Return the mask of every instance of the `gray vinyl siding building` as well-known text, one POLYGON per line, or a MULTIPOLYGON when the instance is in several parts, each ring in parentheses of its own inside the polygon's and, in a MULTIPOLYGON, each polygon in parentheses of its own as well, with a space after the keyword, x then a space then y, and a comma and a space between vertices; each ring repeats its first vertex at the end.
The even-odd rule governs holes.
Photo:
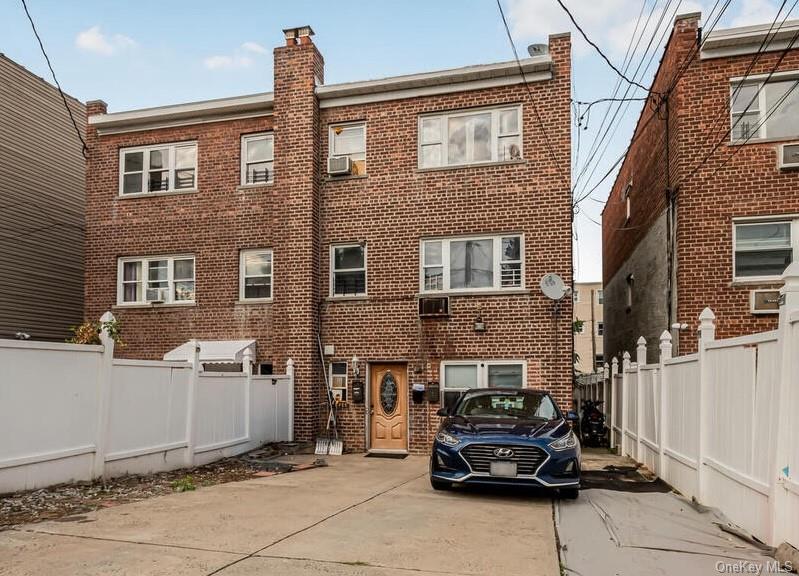
MULTIPOLYGON (((69 335, 69 327, 81 323, 83 316, 83 255, 85 208, 85 163, 80 142, 57 89, 0 53, 0 338, 13 338, 17 332, 28 333, 32 339, 62 340, 69 335)), ((67 100, 81 134, 85 134, 85 112, 83 103, 67 95, 67 100)))

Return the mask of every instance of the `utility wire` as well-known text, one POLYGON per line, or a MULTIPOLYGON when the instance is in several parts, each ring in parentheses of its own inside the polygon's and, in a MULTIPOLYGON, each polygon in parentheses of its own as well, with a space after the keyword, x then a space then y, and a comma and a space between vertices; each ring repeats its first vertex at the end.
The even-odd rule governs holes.
MULTIPOLYGON (((673 91, 692 62, 700 52, 711 32, 718 23, 723 14, 730 5, 731 0, 727 0, 721 10, 705 35, 701 43, 695 46, 686 60, 686 64, 675 76, 666 93, 666 98, 673 91)), ((628 145, 627 149, 616 161, 600 180, 586 193, 577 200, 575 204, 578 204, 590 196, 613 172, 624 159, 629 151, 631 146, 641 137, 645 129, 652 120, 657 117, 657 113, 652 113, 647 119, 637 130, 633 137, 628 145)), ((661 100, 657 108, 659 108, 666 100, 661 100)), ((718 0, 711 11, 711 15, 718 3, 718 0)))
POLYGON ((540 115, 531 89, 528 82, 520 59, 500 0, 496 0, 497 6, 507 34, 519 71, 521 78, 530 99, 535 116, 543 137, 552 159, 553 164, 567 189, 571 190, 568 179, 563 172, 559 162, 552 146, 552 142, 547 132, 540 115))
POLYGON ((604 60, 612 70, 626 82, 643 90, 649 92, 648 88, 637 82, 628 78, 622 71, 617 68, 603 52, 596 43, 591 40, 581 26, 579 25, 569 9, 565 5, 562 0, 556 0, 560 6, 566 13, 573 24, 589 45, 591 45, 604 60))
POLYGON ((57 78, 49 57, 45 49, 41 38, 37 30, 25 0, 21 0, 22 5, 29 21, 42 53, 45 59, 62 100, 82 147, 82 153, 85 159, 88 149, 85 141, 81 133, 65 95, 57 78))

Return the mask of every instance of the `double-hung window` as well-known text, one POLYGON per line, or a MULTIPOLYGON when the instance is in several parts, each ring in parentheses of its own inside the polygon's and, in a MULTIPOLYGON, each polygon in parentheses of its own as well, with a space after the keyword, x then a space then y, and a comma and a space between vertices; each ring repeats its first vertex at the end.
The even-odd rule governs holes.
POLYGON ((118 294, 117 301, 119 305, 126 305, 156 303, 180 303, 187 304, 195 302, 195 260, 193 256, 159 256, 152 257, 120 258, 118 265, 118 294))
POLYGON ((504 107, 419 116, 418 141, 418 164, 420 168, 427 168, 468 165, 482 163, 521 160, 522 153, 521 105, 513 105, 504 107))
POLYGON ((599 336, 603 336, 604 332, 604 325, 602 321, 598 321, 596 324, 596 335, 599 336))
POLYGON ((272 299, 272 267, 273 251, 266 249, 242 250, 240 254, 240 269, 239 300, 243 302, 260 301, 268 301, 272 299))
POLYGON ((522 388, 526 386, 526 363, 522 361, 445 361, 441 363, 442 402, 448 408, 452 408, 460 395, 471 389, 491 387, 522 388))
POLYGON ((517 289, 524 287, 523 271, 523 238, 520 234, 498 236, 434 239, 421 241, 421 292, 426 293, 432 292, 483 291, 517 289))
POLYGON ((348 244, 331 246, 331 296, 365 296, 367 291, 366 280, 366 246, 362 244, 348 244))
POLYGON ((197 188, 197 143, 188 143, 168 144, 120 149, 120 168, 119 189, 120 195, 125 195, 192 190, 197 188))
POLYGON ((273 183, 274 177, 274 136, 270 133, 243 135, 241 141, 241 184, 244 185, 273 183))
POLYGON ((792 261, 795 245, 799 236, 799 220, 775 220, 755 222, 735 222, 734 227, 734 280, 779 280, 783 272, 792 261))
POLYGON ((346 157, 350 158, 352 166, 352 175, 362 175, 366 174, 366 124, 362 122, 354 123, 335 125, 331 126, 329 132, 329 154, 330 158, 346 157))
POLYGON ((788 79, 776 79, 769 82, 733 82, 731 86, 731 138, 734 143, 751 139, 774 139, 799 137, 799 73, 788 79))

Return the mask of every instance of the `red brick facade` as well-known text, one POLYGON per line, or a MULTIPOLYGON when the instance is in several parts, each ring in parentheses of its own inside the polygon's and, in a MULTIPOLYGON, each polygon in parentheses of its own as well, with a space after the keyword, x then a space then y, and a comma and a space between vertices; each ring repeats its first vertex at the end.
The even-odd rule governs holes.
MULTIPOLYGON (((759 288, 778 288, 780 285, 733 281, 733 220, 742 217, 793 215, 799 213, 799 171, 779 169, 777 159, 778 144, 787 140, 751 141, 743 145, 730 144, 730 79, 743 78, 754 57, 754 48, 751 53, 711 58, 693 58, 669 99, 671 179, 676 215, 675 241, 676 305, 671 319, 663 317, 661 331, 676 321, 689 324, 690 329, 679 334, 680 353, 695 352, 697 318, 704 307, 709 306, 717 316, 717 338, 725 338, 777 328, 777 315, 754 315, 750 310, 750 291, 759 288)), ((641 127, 654 112, 647 106, 640 119, 635 141, 628 152, 603 213, 603 247, 604 281, 608 284, 623 266, 657 218, 666 211, 665 146, 665 106, 658 110, 658 117, 642 131, 641 127), (624 189, 632 179, 632 217, 625 223, 624 189)), ((669 84, 697 44, 698 14, 677 21, 652 89, 658 91, 669 84)), ((782 55, 782 49, 761 54, 748 76, 768 75, 782 55)), ((776 72, 799 71, 799 49, 792 49, 778 67, 776 72)), ((636 286, 635 291, 661 290, 662 286, 636 286)))
MULTIPOLYGON (((360 379, 366 381, 370 362, 397 362, 407 367, 409 384, 439 381, 439 363, 444 360, 475 359, 526 360, 528 386, 550 390, 563 406, 571 399, 571 312, 568 303, 554 319, 551 304, 537 288, 542 274, 555 272, 571 283, 571 210, 569 184, 560 177, 570 171, 570 43, 567 35, 551 37, 552 79, 530 83, 534 99, 560 167, 554 166, 524 85, 518 84, 346 106, 321 107, 313 85, 323 81, 323 58, 310 41, 276 48, 273 115, 100 136, 93 128, 88 133, 86 315, 94 319, 111 307, 121 322, 127 357, 156 358, 189 339, 257 338, 258 361, 274 363, 275 372, 284 372, 286 358, 293 358, 296 367, 295 436, 303 441, 314 437, 326 415, 316 337, 321 327, 321 342, 335 346, 335 354, 326 361, 346 361, 359 357, 360 379), (421 320, 418 315, 420 240, 425 237, 504 233, 523 233, 525 246, 525 285, 513 294, 451 296, 449 318, 421 320), (419 170, 417 160, 418 114, 508 103, 521 103, 524 161, 449 169, 419 170), (119 148, 127 146, 188 140, 198 141, 198 192, 138 198, 120 198, 118 188, 119 148), (115 307, 118 257, 178 254, 195 254, 196 306, 115 307), (366 121, 367 176, 334 179, 327 176, 328 124, 346 121, 366 121), (367 247, 367 297, 347 299, 329 299, 330 245, 343 242, 364 242, 367 247), (239 185, 241 134, 275 130, 275 184, 242 189, 239 185), (270 248, 274 249, 273 303, 238 304, 240 249, 270 248), (475 332, 473 324, 478 315, 486 322, 486 332, 475 332)), ((438 422, 438 403, 410 404, 409 450, 425 451, 438 422)), ((364 450, 367 445, 365 405, 348 402, 339 411, 347 450, 364 450)), ((90 102, 88 115, 104 113, 104 105, 90 102)), ((349 384, 355 379, 349 363, 349 384)))

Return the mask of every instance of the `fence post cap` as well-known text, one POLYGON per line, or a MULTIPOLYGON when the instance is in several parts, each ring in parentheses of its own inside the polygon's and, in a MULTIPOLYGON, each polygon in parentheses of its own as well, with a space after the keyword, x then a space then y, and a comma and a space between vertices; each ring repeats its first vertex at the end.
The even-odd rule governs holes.
MULTIPOLYGON (((607 370, 609 367, 609 365, 606 361, 604 364, 604 368, 607 370)), ((614 359, 615 361, 615 358, 614 359)))
POLYGON ((287 361, 287 366, 293 366, 294 364, 294 362, 290 357, 287 361))
POLYGON ((106 311, 100 318, 101 323, 102 322, 110 322, 115 320, 115 318, 111 311, 106 311))
POLYGON ((794 278, 799 279, 799 261, 794 261, 786 268, 781 277, 783 280, 787 280, 790 278, 794 278))
POLYGON ((672 336, 668 330, 664 330, 660 335, 660 339, 661 343, 667 342, 671 342, 672 340, 672 336))
POLYGON ((613 365, 618 365, 619 360, 618 359, 617 357, 613 357, 611 362, 612 362, 613 365))
POLYGON ((637 340, 637 344, 640 348, 642 346, 646 346, 647 343, 645 338, 642 336, 637 340))
POLYGON ((630 351, 624 351, 623 356, 623 360, 630 360, 631 356, 629 352, 630 351))
POLYGON ((700 313, 699 318, 700 321, 704 320, 705 321, 711 321, 716 319, 716 317, 712 310, 708 307, 705 307, 703 311, 700 313))

